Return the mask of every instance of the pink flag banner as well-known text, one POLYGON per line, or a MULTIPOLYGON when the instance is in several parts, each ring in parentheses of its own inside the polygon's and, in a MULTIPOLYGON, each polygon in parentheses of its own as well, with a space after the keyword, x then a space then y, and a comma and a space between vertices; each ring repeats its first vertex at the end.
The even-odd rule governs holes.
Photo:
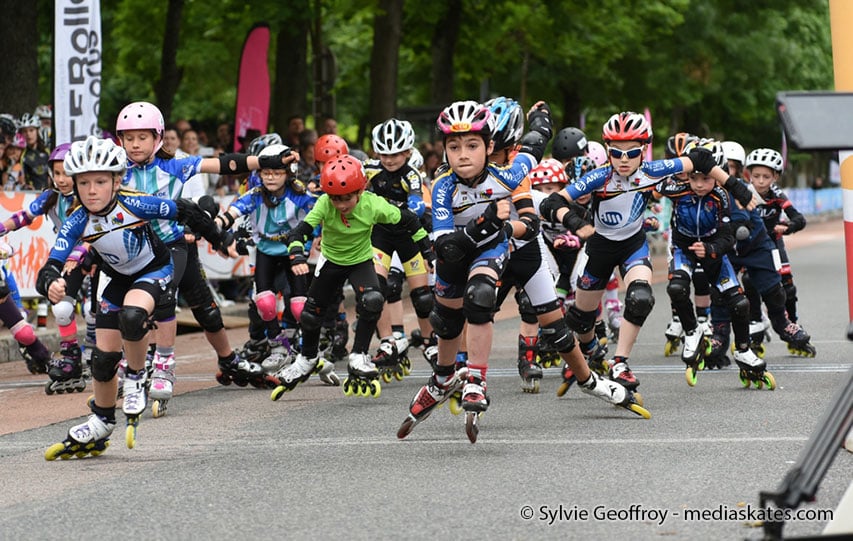
POLYGON ((259 130, 262 134, 267 132, 271 92, 268 62, 268 54, 270 39, 270 29, 266 23, 256 23, 248 33, 243 47, 239 71, 237 95, 235 113, 234 147, 237 151, 241 146, 239 139, 245 137, 247 130, 252 129, 259 130))
MULTIPOLYGON (((645 161, 653 161, 653 149, 650 143, 646 148, 645 161)), ((653 126, 652 122, 652 118, 650 110, 646 107, 644 110, 644 116, 651 127, 653 126)))

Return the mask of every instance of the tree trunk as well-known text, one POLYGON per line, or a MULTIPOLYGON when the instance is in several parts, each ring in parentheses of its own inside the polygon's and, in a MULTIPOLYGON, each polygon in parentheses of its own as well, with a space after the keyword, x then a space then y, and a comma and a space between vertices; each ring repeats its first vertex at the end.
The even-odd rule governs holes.
POLYGON ((307 95, 309 84, 307 55, 308 51, 308 31, 311 24, 312 9, 309 0, 294 0, 288 3, 287 9, 283 9, 276 44, 275 76, 273 81, 271 124, 281 134, 287 131, 289 117, 296 115, 304 117, 307 113, 307 95))
MULTIPOLYGON (((563 86, 561 90, 563 118, 560 127, 579 127, 581 112, 581 99, 577 88, 574 84, 569 86, 563 86)), ((595 133, 590 134, 587 129, 584 131, 588 139, 599 140, 599 134, 595 133)))
POLYGON ((461 25, 462 9, 462 0, 448 0, 445 13, 435 26, 432 39, 432 64, 430 76, 430 98, 433 105, 445 106, 454 100, 454 72, 453 59, 461 25))
POLYGON ((176 59, 179 46, 180 37, 181 17, 184 0, 169 0, 161 58, 160 77, 155 86, 155 92, 157 104, 167 122, 171 117, 173 102, 182 77, 182 70, 177 66, 176 59))
POLYGON ((370 61, 370 72, 369 111, 368 122, 372 125, 396 115, 396 109, 398 66, 398 55, 402 32, 403 0, 380 0, 378 10, 374 18, 374 28, 373 44, 370 61))
POLYGON ((9 113, 17 117, 26 112, 32 113, 37 105, 39 93, 38 82, 39 78, 37 44, 38 46, 38 3, 34 1, 24 2, 17 0, 0 0, 0 13, 4 14, 0 19, 0 31, 6 51, 4 55, 4 73, 0 80, 0 113, 9 113))

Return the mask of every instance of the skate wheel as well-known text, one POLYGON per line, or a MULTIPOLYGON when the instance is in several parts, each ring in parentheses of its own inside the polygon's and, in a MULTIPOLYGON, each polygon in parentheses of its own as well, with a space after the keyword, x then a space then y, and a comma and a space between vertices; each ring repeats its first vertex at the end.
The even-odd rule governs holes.
POLYGON ((633 403, 627 406, 628 410, 646 419, 651 419, 651 413, 639 404, 633 403))
POLYGON ((381 393, 381 386, 378 380, 375 380, 369 383, 369 391, 370 395, 374 398, 378 398, 381 393))
POLYGON ((633 402, 642 407, 644 404, 643 396, 638 392, 633 392, 632 394, 633 398, 633 402))
POLYGON ((369 396, 371 391, 369 383, 366 381, 361 381, 358 388, 358 395, 366 397, 369 396))
POLYGON ((412 431, 415 425, 415 422, 411 418, 407 418, 401 425, 397 432, 398 439, 403 439, 409 435, 412 431))
POLYGON ((744 388, 749 388, 751 383, 749 379, 746 376, 745 372, 742 369, 739 373, 739 378, 741 383, 744 388))
POLYGON ((448 401, 448 409, 452 415, 458 415, 462 413, 463 409, 459 397, 453 395, 448 401))
POLYGON ((671 341, 667 341, 664 346, 664 356, 667 357, 673 354, 675 347, 674 347, 672 342, 671 341))
POLYGON ((402 381, 403 380, 405 375, 403 366, 402 365, 398 365, 395 370, 393 376, 394 374, 394 378, 398 381, 402 381))
POLYGON ((762 359, 765 357, 766 351, 764 344, 760 344, 753 348, 753 352, 760 358, 762 359))
POLYGON ((766 386, 768 390, 775 390, 776 386, 776 382, 774 376, 769 372, 765 372, 763 376, 763 381, 766 386))
POLYGON ((45 393, 49 396, 54 394, 54 390, 51 387, 51 381, 48 381, 45 385, 45 393))
POLYGON ((285 386, 280 385, 273 389, 273 390, 270 396, 271 400, 274 401, 278 401, 281 397, 287 390, 285 386))
POLYGON ((50 446, 45 452, 44 456, 47 461, 53 461, 57 458, 62 456, 66 449, 65 443, 57 443, 50 446))
POLYGON ((466 415, 466 433, 470 442, 473 444, 476 443, 479 431, 478 422, 478 416, 477 412, 468 412, 466 415))
POLYGON ((568 391, 570 388, 572 383, 569 381, 563 381, 556 391, 556 396, 560 397, 564 396, 568 391))
POLYGON ((136 437, 136 426, 129 424, 126 429, 126 445, 128 449, 132 449, 135 447, 136 437))
POLYGON ((350 396, 354 393, 353 392, 351 384, 351 381, 349 377, 348 377, 344 379, 342 387, 343 393, 346 396, 350 396))
POLYGON ((152 415, 155 419, 165 415, 166 411, 166 401, 162 401, 156 398, 152 403, 152 415))
POLYGON ((689 387, 693 387, 697 384, 697 373, 692 366, 688 366, 685 371, 685 379, 689 387))
POLYGON ((385 369, 383 369, 381 376, 382 381, 386 383, 390 383, 392 379, 392 375, 385 369))
POLYGON ((89 408, 91 409, 94 405, 95 403, 95 399, 94 395, 90 395, 87 399, 86 403, 89 408))
POLYGON ((228 377, 222 372, 218 372, 216 375, 216 381, 220 384, 224 386, 229 386, 231 383, 231 379, 228 377))

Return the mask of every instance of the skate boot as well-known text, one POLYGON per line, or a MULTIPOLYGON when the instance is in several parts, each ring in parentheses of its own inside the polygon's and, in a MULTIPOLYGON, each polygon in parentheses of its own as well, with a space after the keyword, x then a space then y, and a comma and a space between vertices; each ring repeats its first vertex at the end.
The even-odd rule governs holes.
POLYGON ((72 427, 64 441, 50 446, 45 453, 45 460, 52 461, 58 458, 65 460, 73 457, 82 458, 88 455, 95 457, 103 453, 109 445, 109 438, 115 427, 115 422, 93 413, 86 422, 72 427))
POLYGON ((341 386, 341 380, 334 370, 334 362, 324 359, 323 362, 318 364, 314 371, 318 376, 322 383, 329 386, 341 386))
POLYGON ((789 322, 784 331, 780 336, 787 344, 788 351, 795 355, 806 357, 816 357, 816 348, 810 342, 810 336, 798 323, 789 322))
POLYGON ((610 332, 610 340, 615 343, 618 339, 619 330, 621 326, 622 318, 622 303, 617 299, 607 299, 604 305, 607 318, 607 322, 610 332))
POLYGON ((310 375, 314 372, 315 368, 322 365, 324 361, 318 357, 308 359, 301 354, 298 354, 295 361, 288 366, 280 370, 276 375, 271 378, 275 381, 276 386, 271 395, 271 399, 275 401, 279 400, 284 393, 292 390, 299 384, 309 379, 310 375))
POLYGON ((136 441, 137 430, 140 418, 147 405, 147 398, 146 394, 147 382, 147 373, 145 369, 135 374, 128 366, 123 383, 123 400, 122 409, 127 418, 126 437, 126 445, 128 449, 134 448, 136 441))
POLYGON ((536 355, 538 348, 538 337, 530 337, 519 335, 518 348, 518 371, 521 378, 521 387, 524 393, 528 393, 539 394, 540 382, 543 375, 542 368, 536 361, 536 355))
POLYGON ((607 353, 607 346, 602 344, 597 340, 593 338, 589 343, 581 344, 581 350, 591 370, 595 371, 601 375, 606 375, 608 372, 610 367, 605 358, 607 353))
POLYGON ((159 353, 155 353, 154 360, 154 369, 151 380, 149 394, 152 401, 152 414, 155 419, 164 415, 167 409, 167 405, 173 394, 173 390, 175 379, 175 361, 174 354, 170 354, 162 358, 159 353))
POLYGON ((461 390, 468 377, 468 368, 463 368, 458 371, 443 384, 438 384, 434 373, 430 378, 428 384, 422 387, 415 396, 410 404, 409 413, 397 432, 397 438, 402 439, 409 435, 418 424, 428 418, 431 413, 454 395, 461 390))
POLYGON ((709 317, 705 315, 700 315, 702 316, 697 316, 697 324, 702 330, 704 335, 710 339, 713 334, 713 329, 709 317))
POLYGON ((51 357, 50 353, 40 341, 36 340, 31 345, 24 345, 19 342, 19 350, 26 363, 27 369, 31 374, 47 374, 50 366, 51 357))
POLYGON ((717 323, 712 325, 712 336, 709 341, 710 345, 710 352, 705 359, 705 370, 716 369, 721 369, 730 366, 731 362, 728 356, 728 351, 731 332, 731 326, 730 322, 717 323))
POLYGON ((561 384, 558 388, 556 393, 558 397, 562 397, 570 388, 577 380, 568 362, 564 362, 562 369, 561 374, 563 380, 561 384))
MULTIPOLYGON (((766 353, 766 349, 764 343, 763 344, 766 334, 766 327, 764 322, 760 320, 759 321, 753 320, 749 324, 750 343, 750 347, 757 356, 763 359, 766 353)), ((732 344, 732 350, 734 353, 734 344, 732 344)))
POLYGON ((228 357, 220 357, 218 360, 218 366, 219 370, 216 375, 217 382, 225 386, 229 386, 232 382, 240 387, 244 387, 250 384, 256 388, 269 388, 274 385, 273 378, 265 375, 260 364, 248 361, 235 351, 228 357))
POLYGON ((751 384, 754 384, 755 388, 760 389, 766 386, 770 390, 774 390, 776 387, 775 377, 768 371, 766 371, 766 364, 763 359, 759 358, 750 348, 747 347, 742 350, 736 349, 734 353, 734 359, 740 369, 739 374, 740 381, 745 388, 749 388, 751 384))
MULTIPOLYGON (((271 353, 271 347, 268 338, 254 339, 251 338, 244 343, 242 348, 239 351, 239 356, 249 362, 260 364, 264 367, 264 363, 271 353)), ((266 368, 264 373, 268 373, 266 368)))
POLYGON ((408 376, 411 372, 412 367, 411 362, 408 356, 408 352, 410 347, 410 343, 408 338, 405 333, 396 331, 393 334, 398 355, 398 365, 402 372, 402 376, 408 376))
POLYGON ((703 326, 698 325, 693 330, 685 333, 683 343, 683 348, 681 356, 682 360, 686 365, 685 378, 688 385, 692 387, 696 385, 699 370, 704 370, 704 360, 706 355, 709 351, 709 343, 704 334, 703 326))
POLYGON ((665 336, 667 341, 664 347, 664 356, 667 357, 673 354, 680 346, 683 333, 682 325, 678 316, 674 315, 673 316, 665 331, 665 336))
POLYGON ((389 383, 395 378, 400 382, 403 378, 403 371, 400 365, 398 351, 393 338, 382 340, 377 350, 376 354, 372 357, 372 362, 379 371, 379 376, 385 384, 389 383))
POLYGON ((433 333, 425 344, 425 347, 423 351, 423 356, 433 370, 437 364, 438 360, 438 337, 433 333))
POLYGON ((630 391, 634 392, 639 385, 639 381, 634 375, 627 363, 627 357, 616 356, 609 362, 609 375, 610 379, 621 384, 630 391))
POLYGON ((468 379, 462 390, 462 408, 466 414, 466 434, 472 444, 476 443, 479 431, 478 422, 479 418, 488 408, 490 401, 486 393, 486 383, 479 377, 469 374, 468 379))
POLYGON ((64 343, 59 356, 51 360, 48 375, 50 379, 45 385, 45 394, 50 395, 57 393, 61 394, 67 392, 84 392, 86 385, 86 380, 83 376, 82 370, 81 349, 77 343, 64 343))
POLYGON ((278 372, 281 368, 292 362, 291 354, 292 350, 290 341, 283 330, 274 338, 267 341, 269 352, 266 357, 259 361, 265 374, 268 375, 273 375, 278 372))
POLYGON ((381 385, 378 378, 379 371, 367 353, 351 353, 349 356, 348 367, 348 376, 343 382, 343 390, 345 396, 360 396, 377 398, 381 393, 381 385))
POLYGON ((608 343, 607 325, 603 319, 596 321, 594 328, 594 334, 596 339, 603 345, 607 345, 608 343))
POLYGON ((610 381, 592 372, 590 372, 590 378, 587 382, 579 383, 582 392, 591 395, 609 402, 615 406, 621 407, 630 411, 646 419, 651 417, 650 412, 644 408, 641 395, 631 391, 615 381, 610 381))

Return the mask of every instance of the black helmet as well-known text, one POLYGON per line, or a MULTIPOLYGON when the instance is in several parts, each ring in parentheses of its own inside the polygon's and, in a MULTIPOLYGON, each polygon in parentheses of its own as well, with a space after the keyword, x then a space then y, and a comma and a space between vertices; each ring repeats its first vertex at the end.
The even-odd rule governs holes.
POLYGON ((552 146, 552 154, 555 159, 562 161, 570 159, 584 154, 588 143, 586 136, 581 130, 573 127, 568 127, 562 129, 557 133, 552 146))

